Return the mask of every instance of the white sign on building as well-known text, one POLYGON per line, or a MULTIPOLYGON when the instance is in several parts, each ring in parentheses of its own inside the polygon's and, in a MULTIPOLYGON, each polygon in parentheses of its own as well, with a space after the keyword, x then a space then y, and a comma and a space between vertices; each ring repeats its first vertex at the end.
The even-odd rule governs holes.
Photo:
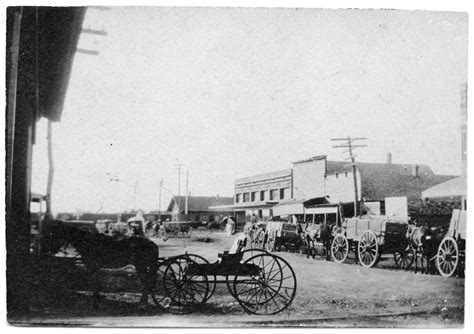
POLYGON ((385 198, 385 212, 387 216, 398 216, 407 217, 408 215, 408 206, 407 199, 406 195, 401 197, 389 197, 385 198))

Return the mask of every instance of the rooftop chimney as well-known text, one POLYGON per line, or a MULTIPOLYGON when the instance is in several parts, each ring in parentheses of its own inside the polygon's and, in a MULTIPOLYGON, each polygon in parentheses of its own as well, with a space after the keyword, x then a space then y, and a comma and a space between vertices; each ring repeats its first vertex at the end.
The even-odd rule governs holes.
POLYGON ((390 153, 387 153, 387 164, 392 164, 392 153, 388 152, 390 153))
POLYGON ((419 165, 414 165, 412 168, 412 176, 417 177, 419 177, 419 165))

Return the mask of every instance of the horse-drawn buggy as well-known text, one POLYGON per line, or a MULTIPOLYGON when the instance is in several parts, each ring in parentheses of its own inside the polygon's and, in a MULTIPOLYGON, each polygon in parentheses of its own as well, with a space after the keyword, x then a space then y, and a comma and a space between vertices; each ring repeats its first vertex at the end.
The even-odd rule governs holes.
POLYGON ((158 254, 158 246, 150 239, 134 235, 118 239, 95 232, 87 231, 61 221, 48 221, 43 231, 43 254, 56 254, 66 244, 70 244, 77 250, 78 257, 96 280, 96 287, 94 291, 95 303, 99 300, 100 279, 96 272, 102 268, 120 268, 130 264, 134 265, 143 287, 141 303, 148 306, 148 295, 156 305, 172 312, 185 313, 201 306, 210 299, 216 289, 216 284, 222 283, 226 285, 230 294, 248 313, 268 315, 281 312, 290 306, 295 296, 297 284, 295 273, 287 261, 280 257, 260 249, 244 250, 246 240, 245 236, 236 238, 230 251, 219 255, 219 261, 212 263, 199 255, 185 254, 161 259, 158 254))
POLYGON ((230 294, 246 312, 253 314, 269 315, 279 313, 288 308, 291 304, 295 296, 297 283, 295 273, 287 261, 280 257, 259 249, 251 249, 245 250, 239 249, 234 252, 225 252, 219 255, 219 262, 211 263, 202 257, 194 254, 186 254, 162 260, 163 268, 162 288, 163 292, 153 295, 154 302, 158 305, 163 306, 172 312, 181 313, 189 312, 208 301, 216 290, 216 284, 225 284, 230 294))
POLYGON ((397 267, 402 268, 406 268, 410 267, 413 261, 413 253, 409 246, 409 241, 407 237, 408 221, 408 217, 375 215, 367 215, 367 216, 348 218, 343 221, 342 228, 333 238, 331 246, 331 253, 335 262, 341 263, 345 261, 348 256, 350 250, 354 251, 357 263, 365 267, 372 267, 381 259, 383 254, 392 253, 397 267))

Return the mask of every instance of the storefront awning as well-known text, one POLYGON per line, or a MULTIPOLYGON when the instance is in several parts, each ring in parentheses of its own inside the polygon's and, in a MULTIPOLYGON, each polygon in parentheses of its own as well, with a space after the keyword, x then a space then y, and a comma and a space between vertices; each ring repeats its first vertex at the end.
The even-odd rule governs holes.
POLYGON ((222 211, 231 210, 235 211, 256 210, 262 210, 269 209, 273 208, 276 203, 277 205, 277 202, 264 202, 262 203, 245 203, 229 205, 211 206, 209 208, 210 210, 215 211, 222 211))
POLYGON ((294 201, 282 202, 278 204, 273 207, 273 215, 276 216, 283 216, 293 214, 304 214, 304 206, 305 200, 296 200, 294 201))

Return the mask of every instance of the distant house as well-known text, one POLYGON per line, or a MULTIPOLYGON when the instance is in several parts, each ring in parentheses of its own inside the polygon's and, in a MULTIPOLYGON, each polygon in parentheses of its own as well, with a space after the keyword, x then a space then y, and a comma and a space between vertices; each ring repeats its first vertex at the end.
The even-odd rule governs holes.
POLYGON ((231 206, 234 202, 233 197, 207 196, 187 196, 187 215, 186 212, 186 196, 174 196, 170 201, 167 211, 171 213, 173 221, 174 220, 201 222, 220 222, 224 216, 233 215, 233 209, 225 209, 221 211, 209 209, 210 207, 221 206, 231 206))

